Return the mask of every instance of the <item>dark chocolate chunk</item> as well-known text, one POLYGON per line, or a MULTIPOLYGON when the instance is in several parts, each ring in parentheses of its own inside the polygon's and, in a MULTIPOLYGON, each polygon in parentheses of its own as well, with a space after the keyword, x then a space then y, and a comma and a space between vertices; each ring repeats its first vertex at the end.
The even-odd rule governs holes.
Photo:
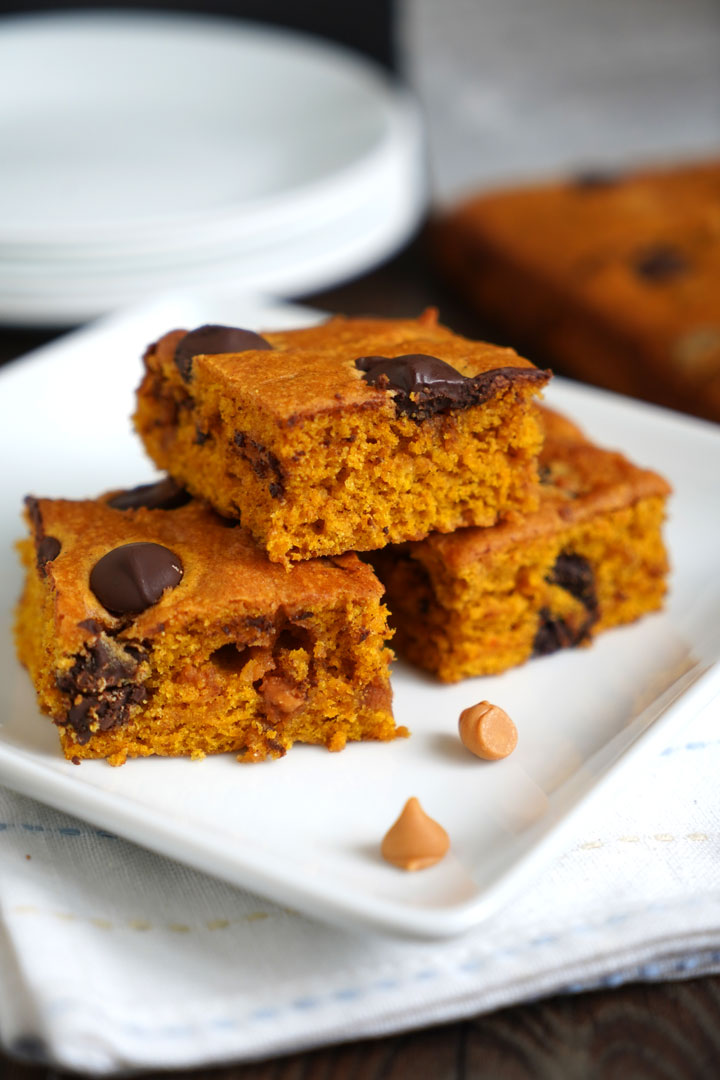
POLYGON ((642 277, 653 282, 664 282, 685 273, 689 268, 689 263, 683 252, 669 245, 659 245, 643 252, 638 256, 634 264, 636 272, 642 277))
POLYGON ((449 364, 439 358, 424 354, 408 354, 396 357, 368 356, 357 358, 355 364, 367 383, 380 389, 393 391, 396 411, 418 421, 451 408, 464 409, 482 403, 509 386, 515 381, 529 381, 546 382, 548 373, 535 368, 499 368, 470 377, 464 376, 449 364))
POLYGON ((249 351, 268 350, 272 349, 270 343, 253 331, 217 325, 204 325, 188 333, 180 340, 175 350, 175 362, 182 377, 187 381, 191 378, 192 361, 195 356, 206 354, 211 355, 249 351))
POLYGON ((427 354, 405 354, 397 357, 373 356, 358 357, 355 361, 356 368, 366 373, 366 381, 372 385, 377 385, 381 376, 385 376, 387 381, 384 385, 393 390, 400 390, 407 394, 429 387, 445 389, 462 385, 466 380, 464 376, 449 364, 441 359, 427 354))
POLYGON ((190 494, 170 477, 164 479, 151 484, 142 485, 119 493, 108 500, 107 505, 115 509, 123 511, 143 508, 153 510, 173 510, 187 504, 191 499, 190 494))
POLYGON ((37 552, 37 566, 39 570, 44 571, 46 564, 54 560, 60 552, 61 548, 61 543, 57 538, 50 536, 44 536, 37 544, 36 550, 37 552))
POLYGON ((74 728, 76 741, 82 745, 88 742, 95 731, 108 731, 127 722, 132 706, 141 704, 148 699, 147 689, 141 685, 126 684, 99 695, 89 695, 81 698, 71 705, 64 722, 74 728))
POLYGON ((549 609, 544 608, 539 611, 539 622, 533 644, 532 656, 536 657, 548 655, 563 648, 568 648, 578 643, 576 636, 563 618, 553 616, 549 609))
POLYGON ((203 431, 200 427, 196 425, 196 432, 194 442, 195 444, 200 446, 204 445, 206 441, 210 438, 209 432, 203 431))
POLYGON ((183 577, 182 560, 173 552, 158 543, 137 542, 120 546, 111 550, 96 563, 91 572, 89 582, 91 590, 107 610, 115 614, 139 613, 156 603, 161 597, 165 589, 177 586, 183 577))
POLYGON ((576 646, 586 640, 591 629, 598 619, 599 614, 594 575, 590 563, 583 556, 563 552, 558 557, 551 571, 546 578, 547 582, 563 588, 584 605, 587 615, 573 626, 563 618, 555 615, 546 607, 539 612, 539 622, 533 645, 533 656, 543 656, 564 648, 576 646))
POLYGON ((546 580, 564 589, 581 602, 589 612, 594 612, 598 609, 594 575, 592 568, 588 560, 578 554, 560 553, 551 571, 546 580))
POLYGON ((80 694, 101 694, 107 689, 132 680, 136 677, 140 665, 147 657, 147 651, 138 645, 126 645, 104 634, 96 641, 87 645, 84 651, 76 656, 73 666, 67 671, 57 676, 56 683, 60 691, 72 700, 80 694))
POLYGON ((41 577, 45 576, 46 572, 45 568, 47 563, 54 560, 60 552, 61 544, 56 538, 45 535, 44 526, 38 500, 32 496, 26 496, 24 501, 28 512, 33 532, 36 551, 36 565, 41 577))
POLYGON ((286 756, 287 750, 279 741, 273 739, 267 739, 267 748, 275 755, 282 757, 286 756))
MULTIPOLYGON (((141 703, 147 699, 147 690, 138 679, 141 674, 141 666, 148 656, 147 650, 140 643, 122 642, 102 632, 97 640, 86 645, 84 651, 76 655, 72 668, 56 676, 56 685, 68 701, 67 714, 63 722, 74 728, 77 741, 82 744, 88 741, 92 734, 91 725, 96 730, 108 730, 123 723, 128 719, 131 706, 141 703)), ((85 620, 89 624, 95 621, 85 620)))

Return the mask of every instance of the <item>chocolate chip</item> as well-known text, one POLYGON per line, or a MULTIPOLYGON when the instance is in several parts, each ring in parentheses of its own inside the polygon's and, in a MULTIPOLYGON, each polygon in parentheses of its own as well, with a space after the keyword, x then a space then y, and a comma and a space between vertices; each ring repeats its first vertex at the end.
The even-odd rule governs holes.
POLYGON ((538 480, 541 485, 547 485, 552 483, 552 471, 549 466, 542 464, 538 466, 538 480))
MULTIPOLYGON (((56 675, 56 685, 67 701, 67 711, 63 722, 74 728, 76 741, 82 744, 89 740, 94 730, 108 730, 128 721, 131 707, 147 700, 148 692, 142 681, 144 677, 142 666, 148 659, 148 652, 140 643, 126 642, 102 632, 102 628, 98 639, 87 644, 75 657, 71 668, 56 675)), ((86 625, 94 620, 86 620, 86 625)))
POLYGON ((654 282, 664 282, 684 273, 689 269, 689 264, 684 254, 677 249, 668 245, 660 245, 649 249, 639 255, 634 264, 635 270, 641 277, 654 282))
POLYGON ((38 499, 33 496, 27 495, 24 500, 33 529, 37 536, 41 538, 44 535, 43 530, 42 517, 40 512, 38 499))
POLYGON ((418 392, 426 388, 446 390, 463 385, 466 381, 465 377, 448 363, 439 358, 426 354, 407 354, 396 357, 372 356, 359 357, 355 361, 355 367, 365 373, 365 381, 376 386, 381 382, 384 387, 409 394, 418 392))
POLYGON ((591 566, 587 559, 577 554, 561 553, 558 557, 550 573, 546 579, 548 583, 556 585, 564 589, 583 604, 588 611, 594 612, 598 609, 594 574, 591 566))
POLYGON ((45 577, 47 563, 53 561, 61 551, 60 541, 55 538, 45 534, 43 521, 38 500, 32 496, 26 496, 24 500, 34 535, 36 555, 36 565, 41 577, 45 577))
POLYGON ((576 646, 586 640, 599 615, 594 574, 589 561, 580 555, 562 552, 558 557, 552 569, 546 578, 547 582, 562 588, 583 604, 588 614, 575 625, 570 624, 562 617, 553 615, 549 608, 542 608, 539 613, 539 622, 533 645, 533 656, 547 655, 560 649, 576 646))
POLYGON ((151 484, 142 485, 119 493, 108 500, 106 505, 121 511, 140 509, 161 510, 173 510, 185 505, 191 500, 190 494, 170 477, 151 484))
POLYGON ((549 655, 561 649, 570 647, 578 643, 575 635, 563 618, 553 616, 549 609, 544 608, 539 611, 539 622, 533 643, 532 657, 549 655))
POLYGON ((418 421, 450 408, 463 409, 482 403, 509 386, 515 381, 547 381, 548 373, 535 368, 499 368, 467 378, 440 358, 425 354, 407 354, 392 358, 381 356, 368 356, 356 358, 355 364, 367 383, 380 389, 394 391, 394 401, 397 412, 418 421))
POLYGON ((36 560, 38 569, 44 571, 46 564, 53 561, 61 551, 61 543, 57 538, 50 536, 44 536, 38 543, 36 548, 37 556, 36 560))
POLYGON ((74 729, 76 742, 81 745, 87 744, 95 730, 108 731, 127 722, 132 707, 143 703, 147 700, 148 692, 144 686, 127 684, 108 691, 101 695, 90 695, 79 699, 71 705, 64 722, 74 729))
POLYGON ((599 169, 590 169, 577 174, 574 178, 572 182, 573 187, 582 190, 589 190, 616 186, 620 180, 618 174, 608 171, 603 171, 599 169))
POLYGON ((136 613, 143 611, 157 602, 167 588, 173 588, 179 584, 183 575, 182 562, 177 555, 162 545, 145 542, 135 542, 112 549, 97 562, 90 573, 90 588, 100 602, 109 611, 115 614, 136 613))
POLYGON ((205 354, 212 355, 250 351, 270 350, 273 346, 254 331, 217 325, 204 325, 188 333, 182 338, 176 347, 174 357, 176 365, 183 379, 187 381, 191 378, 192 361, 195 356, 205 354))

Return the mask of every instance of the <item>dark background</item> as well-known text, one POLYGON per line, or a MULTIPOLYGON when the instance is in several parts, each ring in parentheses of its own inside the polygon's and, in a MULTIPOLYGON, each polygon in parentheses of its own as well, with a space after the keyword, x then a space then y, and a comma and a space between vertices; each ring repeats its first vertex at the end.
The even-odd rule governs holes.
POLYGON ((0 3, 0 15, 69 9, 118 9, 168 10, 239 17, 303 31, 339 42, 371 57, 391 69, 395 69, 397 53, 393 4, 386 0, 294 0, 210 0, 206 3, 195 0, 155 0, 145 3, 140 0, 116 0, 110 3, 88 0, 76 0, 72 2, 39 2, 31 0, 23 3, 0 3))

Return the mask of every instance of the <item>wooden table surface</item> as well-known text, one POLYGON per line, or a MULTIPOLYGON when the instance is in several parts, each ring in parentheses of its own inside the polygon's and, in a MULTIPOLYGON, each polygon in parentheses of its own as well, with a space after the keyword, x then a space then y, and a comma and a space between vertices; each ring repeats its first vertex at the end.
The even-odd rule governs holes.
MULTIPOLYGON (((551 998, 444 1026, 371 1041, 354 1042, 254 1064, 206 1068, 182 1072, 142 1074, 145 1080, 431 1080, 714 1080, 720 1076, 720 976, 682 982, 628 985, 614 990, 551 998)), ((481 338, 485 331, 471 311, 445 289, 435 277, 425 257, 422 241, 417 241, 385 266, 345 286, 301 299, 327 311, 388 316, 415 316, 427 305, 439 305, 441 318, 459 332, 481 338)), ((0 1080, 60 1080, 68 1075, 39 1062, 41 1051, 30 1039, 9 1057, 0 1054, 0 1080)), ((0 361, 9 360, 57 336, 58 331, 0 330, 0 361)))

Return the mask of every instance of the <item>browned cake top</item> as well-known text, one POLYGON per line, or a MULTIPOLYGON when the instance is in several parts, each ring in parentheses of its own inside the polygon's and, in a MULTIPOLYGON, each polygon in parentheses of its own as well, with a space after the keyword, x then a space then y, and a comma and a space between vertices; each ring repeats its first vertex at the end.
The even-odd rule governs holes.
POLYGON ((720 350, 720 160, 663 169, 581 177, 569 182, 543 184, 476 196, 448 217, 447 227, 457 234, 491 248, 519 266, 525 268, 602 313, 607 319, 656 342, 677 349, 677 369, 702 362, 704 355, 720 350))
POLYGON ((163 632, 165 624, 180 625, 217 622, 221 612, 232 612, 234 617, 272 615, 280 609, 290 618, 302 612, 327 609, 339 601, 378 599, 383 590, 370 568, 352 554, 305 561, 288 570, 270 562, 244 529, 229 522, 194 500, 172 509, 114 509, 104 499, 83 501, 28 499, 28 513, 37 549, 39 572, 46 575, 53 587, 57 629, 70 649, 94 631, 86 622, 94 621, 109 629, 120 629, 130 618, 135 638, 149 639, 163 632), (122 551, 123 545, 144 544, 143 548, 122 551), (136 602, 138 588, 143 597, 136 602))
POLYGON ((354 406, 394 404, 399 410, 418 389, 421 397, 430 394, 432 378, 437 389, 443 379, 431 374, 421 358, 438 358, 462 376, 450 390, 443 384, 438 392, 444 402, 449 392, 449 407, 467 407, 490 398, 517 380, 535 383, 539 389, 550 377, 511 349, 465 339, 437 323, 434 309, 413 320, 333 318, 318 326, 305 329, 263 333, 259 342, 250 334, 244 351, 232 351, 232 337, 197 333, 196 346, 186 344, 184 331, 172 331, 149 348, 145 362, 160 367, 171 381, 181 380, 191 394, 194 386, 219 385, 228 400, 249 402, 284 423, 319 412, 354 406), (400 358, 407 362, 410 381, 405 391, 369 370, 379 358, 400 358), (363 367, 362 359, 373 362, 363 367))
POLYGON ((452 572, 475 562, 491 552, 523 543, 601 514, 632 506, 641 499, 654 496, 665 497, 671 493, 670 485, 657 472, 635 466, 620 453, 600 448, 591 443, 574 423, 555 411, 540 407, 546 438, 540 457, 541 503, 539 510, 521 519, 486 528, 467 528, 448 535, 433 534, 425 540, 409 545, 414 555, 434 561, 438 560, 452 572))

